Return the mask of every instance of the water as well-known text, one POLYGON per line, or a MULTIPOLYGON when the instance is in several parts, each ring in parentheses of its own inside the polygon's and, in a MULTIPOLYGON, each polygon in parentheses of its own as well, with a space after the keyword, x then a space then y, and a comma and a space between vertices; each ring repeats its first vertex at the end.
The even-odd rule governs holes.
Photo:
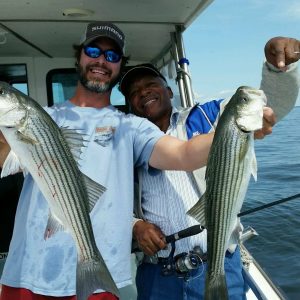
MULTIPOLYGON (((273 281, 280 289, 287 298, 291 300, 300 300, 300 198, 298 198, 245 216, 241 219, 244 226, 252 226, 260 234, 245 243, 246 247, 273 281)), ((267 137, 263 140, 257 140, 255 146, 258 165, 258 178, 257 182, 251 181, 242 210, 247 210, 268 203, 300 193, 300 107, 295 107, 285 118, 274 127, 273 134, 267 137)))

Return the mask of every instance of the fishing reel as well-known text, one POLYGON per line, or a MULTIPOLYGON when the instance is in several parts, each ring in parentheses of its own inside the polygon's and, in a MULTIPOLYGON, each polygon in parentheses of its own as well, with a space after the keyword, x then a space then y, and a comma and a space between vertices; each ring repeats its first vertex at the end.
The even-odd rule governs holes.
POLYGON ((191 271, 199 268, 203 262, 202 258, 201 257, 202 252, 200 248, 201 247, 196 247, 191 251, 188 253, 184 252, 175 256, 176 257, 173 256, 175 251, 175 242, 171 243, 172 248, 169 256, 163 264, 163 266, 161 270, 161 274, 164 276, 169 276, 174 274, 179 277, 182 278, 188 278, 190 274, 191 271))
POLYGON ((177 255, 174 258, 175 248, 175 242, 180 239, 188 237, 202 232, 205 228, 200 225, 195 225, 190 227, 173 234, 166 236, 166 242, 171 244, 171 250, 168 258, 164 259, 162 268, 160 273, 164 276, 167 276, 175 274, 179 277, 186 279, 190 276, 190 272, 195 269, 199 268, 199 266, 203 264, 203 259, 204 259, 202 250, 199 246, 195 246, 193 250, 188 253, 185 252, 177 255))

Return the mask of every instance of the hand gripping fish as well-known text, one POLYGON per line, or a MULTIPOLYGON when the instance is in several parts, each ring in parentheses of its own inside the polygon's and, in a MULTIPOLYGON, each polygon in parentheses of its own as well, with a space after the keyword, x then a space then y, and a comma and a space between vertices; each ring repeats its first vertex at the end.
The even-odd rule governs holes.
POLYGON ((263 108, 266 103, 266 98, 263 91, 254 89, 249 87, 240 87, 228 102, 219 120, 208 159, 206 174, 206 191, 200 199, 187 213, 196 219, 199 223, 207 228, 207 246, 208 252, 207 271, 205 289, 205 299, 223 300, 228 299, 228 293, 226 283, 224 267, 225 254, 230 244, 236 244, 238 239, 237 232, 233 233, 238 221, 237 216, 241 209, 248 186, 249 181, 252 173, 256 181, 257 168, 254 147, 254 131, 262 128, 263 122, 263 108))
POLYGON ((10 146, 11 151, 3 166, 1 177, 8 175, 15 169, 20 166, 31 174, 48 203, 50 210, 49 218, 45 234, 46 239, 57 231, 62 229, 70 232, 76 244, 77 252, 76 293, 78 300, 86 300, 96 289, 102 289, 118 295, 118 290, 106 265, 96 245, 89 214, 105 188, 80 172, 77 163, 83 143, 83 137, 73 130, 60 128, 36 101, 25 95, 4 82, 0 82, 0 129, 10 146))

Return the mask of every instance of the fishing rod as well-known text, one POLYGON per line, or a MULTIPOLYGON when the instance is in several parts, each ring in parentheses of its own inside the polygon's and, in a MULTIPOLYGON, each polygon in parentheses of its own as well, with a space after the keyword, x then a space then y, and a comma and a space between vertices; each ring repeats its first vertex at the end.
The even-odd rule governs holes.
MULTIPOLYGON (((190 227, 173 234, 166 236, 166 243, 169 243, 174 242, 180 239, 201 233, 205 228, 204 226, 199 225, 195 225, 190 227)), ((238 217, 244 216, 257 211, 277 205, 285 202, 299 198, 300 198, 300 193, 292 196, 291 196, 278 200, 272 202, 246 211, 240 212, 238 215, 238 217)))
MULTIPOLYGON (((185 229, 167 236, 164 238, 166 239, 166 243, 173 243, 180 239, 191 236, 195 235, 202 232, 205 228, 205 227, 198 224, 185 229)), ((238 217, 244 216, 263 209, 267 208, 286 202, 300 197, 300 193, 292 196, 275 201, 272 202, 258 207, 241 212, 238 215, 238 217)), ((133 252, 137 251, 141 251, 137 248, 133 250, 133 252)))
POLYGON ((275 205, 283 203, 300 197, 300 193, 289 197, 274 201, 270 203, 263 205, 260 206, 252 209, 250 209, 246 211, 240 212, 238 215, 238 217, 244 216, 257 211, 274 206, 275 205))
POLYGON ((201 232, 206 228, 200 225, 195 225, 190 227, 189 227, 176 233, 169 235, 165 237, 166 241, 166 243, 169 243, 174 242, 178 240, 187 237, 191 237, 189 236, 195 235, 201 232))

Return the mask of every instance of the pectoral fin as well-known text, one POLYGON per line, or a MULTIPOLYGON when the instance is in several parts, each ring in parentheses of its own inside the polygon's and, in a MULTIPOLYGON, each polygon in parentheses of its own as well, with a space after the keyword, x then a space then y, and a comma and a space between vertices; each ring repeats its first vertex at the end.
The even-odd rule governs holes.
POLYGON ((32 144, 39 144, 39 142, 34 135, 32 135, 29 131, 21 129, 20 128, 17 132, 17 135, 19 139, 25 143, 32 144))
POLYGON ((250 167, 251 167, 251 173, 255 181, 257 181, 257 161, 254 149, 254 146, 252 149, 252 159, 250 167))
POLYGON ((8 155, 5 161, 4 162, 1 173, 1 178, 20 172, 20 169, 24 169, 23 168, 16 154, 11 150, 8 155))
POLYGON ((60 231, 64 231, 65 229, 65 228, 54 215, 50 212, 47 224, 44 235, 44 238, 45 240, 49 238, 57 232, 60 231))

